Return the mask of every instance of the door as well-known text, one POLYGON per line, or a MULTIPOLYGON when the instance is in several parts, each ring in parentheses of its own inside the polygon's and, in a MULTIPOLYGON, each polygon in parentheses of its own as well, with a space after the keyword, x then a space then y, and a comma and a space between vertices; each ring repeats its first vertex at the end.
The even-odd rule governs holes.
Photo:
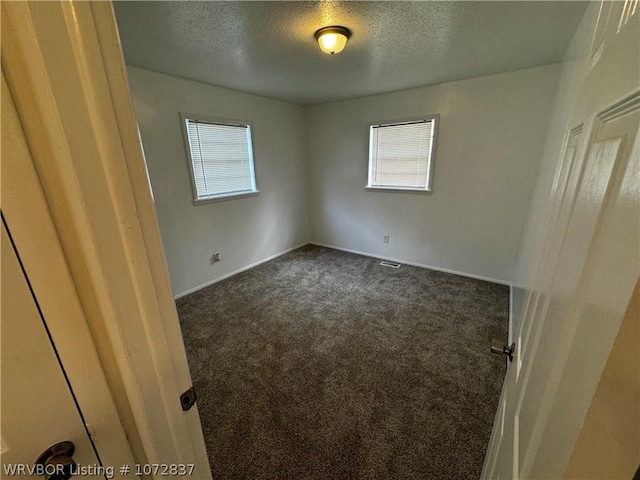
POLYGON ((2 209, 86 421, 104 465, 132 464, 132 450, 138 463, 194 465, 193 478, 211 477, 196 405, 184 412, 180 396, 191 384, 145 167, 140 149, 127 82, 126 72, 111 2, 0 2, 2 11, 2 209), (5 123, 5 115, 16 120, 5 123))
POLYGON ((24 462, 31 465, 46 448, 60 441, 71 440, 77 447, 73 457, 78 465, 96 465, 98 452, 103 465, 118 468, 121 464, 133 465, 133 460, 127 439, 107 381, 73 280, 35 168, 28 143, 3 71, 2 76, 1 130, 2 184, 2 263, 1 274, 2 320, 0 324, 1 342, 1 407, 0 428, 2 444, 0 448, 2 466, 24 462))
POLYGON ((515 339, 515 357, 509 365, 483 472, 484 479, 562 478, 588 408, 640 273, 639 259, 640 99, 638 72, 638 13, 634 16, 624 3, 603 2, 599 19, 582 75, 577 75, 571 87, 576 88, 563 154, 557 168, 541 255, 537 259, 538 267, 515 339))
MULTIPOLYGON (((21 265, 20 260, 3 221, 1 237, 1 294, 2 298, 1 349, 2 353, 1 376, 1 433, 2 445, 1 449, 2 476, 14 478, 34 478, 24 466, 31 468, 39 456, 51 446, 69 440, 74 446, 73 460, 78 464, 88 466, 99 466, 99 460, 75 401, 47 330, 45 322, 21 265)), ((88 478, 104 478, 103 476, 89 475, 88 478)), ((56 467, 53 463, 47 469, 56 467)), ((58 458, 59 463, 65 458, 58 458)))

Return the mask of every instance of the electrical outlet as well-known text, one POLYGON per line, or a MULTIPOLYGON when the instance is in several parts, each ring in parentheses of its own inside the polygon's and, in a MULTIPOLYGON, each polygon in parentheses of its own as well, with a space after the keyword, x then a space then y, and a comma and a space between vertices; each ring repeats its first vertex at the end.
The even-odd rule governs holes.
POLYGON ((385 243, 389 243, 390 237, 389 235, 384 235, 383 242, 385 243))

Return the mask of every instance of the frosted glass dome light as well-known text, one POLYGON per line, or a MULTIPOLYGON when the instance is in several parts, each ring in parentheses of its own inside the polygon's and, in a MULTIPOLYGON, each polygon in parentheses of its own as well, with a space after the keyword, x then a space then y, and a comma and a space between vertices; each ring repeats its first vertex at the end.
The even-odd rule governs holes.
POLYGON ((315 32, 315 36, 322 51, 328 54, 335 54, 341 52, 344 48, 350 35, 350 31, 344 27, 336 26, 331 26, 322 28, 315 32))

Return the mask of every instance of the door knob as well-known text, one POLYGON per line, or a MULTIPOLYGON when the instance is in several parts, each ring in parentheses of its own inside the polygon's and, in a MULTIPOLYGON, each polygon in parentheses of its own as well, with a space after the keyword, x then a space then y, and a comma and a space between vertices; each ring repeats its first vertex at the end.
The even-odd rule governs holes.
POLYGON ((503 354, 508 356, 510 362, 513 360, 515 349, 515 343, 513 343, 509 346, 504 344, 498 340, 492 339, 491 352, 495 354, 503 354))
POLYGON ((76 464, 72 458, 75 448, 74 444, 69 441, 63 441, 50 447, 39 456, 35 463, 38 474, 43 475, 46 480, 69 480, 75 471, 76 464))

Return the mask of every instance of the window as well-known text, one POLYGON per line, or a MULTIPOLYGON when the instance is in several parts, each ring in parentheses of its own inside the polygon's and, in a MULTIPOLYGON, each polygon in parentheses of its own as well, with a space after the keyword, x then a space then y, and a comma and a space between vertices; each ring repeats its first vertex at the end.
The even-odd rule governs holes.
POLYGON ((374 190, 385 190, 408 191, 431 193, 433 163, 438 115, 433 115, 416 120, 370 125, 370 134, 368 182, 366 189, 374 190))
POLYGON ((244 122, 224 121, 211 120, 191 115, 181 115, 189 154, 189 161, 194 197, 194 203, 199 203, 238 196, 257 194, 252 148, 250 125, 244 122))

